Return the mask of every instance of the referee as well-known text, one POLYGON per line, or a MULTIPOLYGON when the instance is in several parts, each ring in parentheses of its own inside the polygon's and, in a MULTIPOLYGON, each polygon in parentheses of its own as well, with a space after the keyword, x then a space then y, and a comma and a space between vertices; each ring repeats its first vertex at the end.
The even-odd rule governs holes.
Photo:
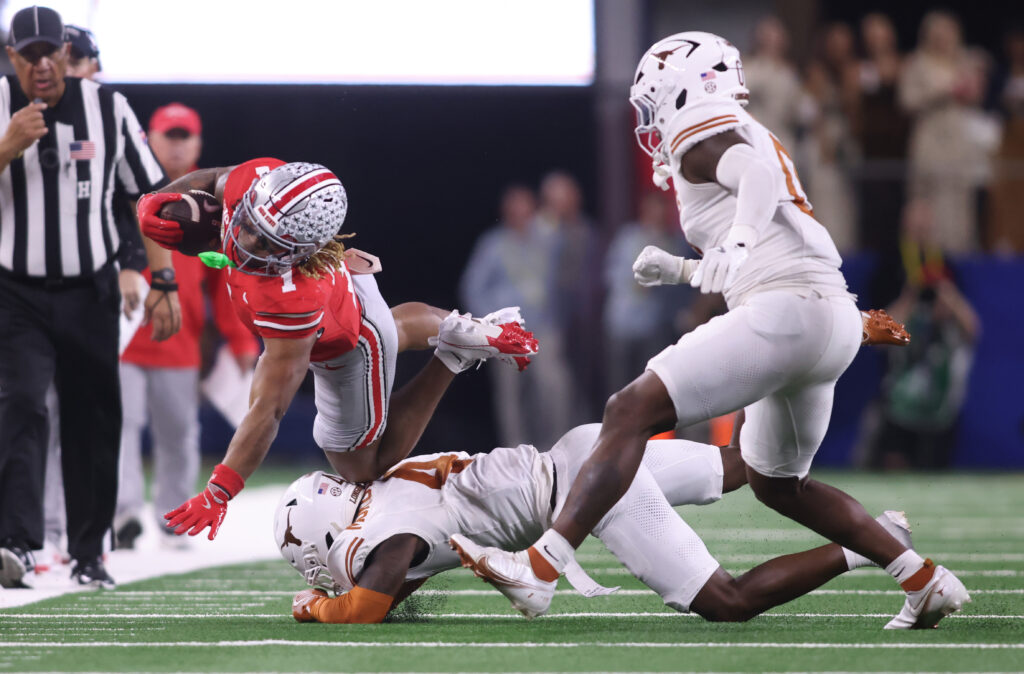
MULTIPOLYGON (((0 584, 16 588, 33 565, 32 551, 43 543, 42 487, 48 427, 44 395, 50 380, 55 381, 61 416, 62 469, 65 485, 69 553, 73 560, 72 579, 82 585, 105 588, 115 585, 102 563, 102 541, 112 522, 116 500, 121 413, 118 371, 118 317, 120 297, 114 260, 121 239, 113 217, 113 192, 118 185, 131 197, 159 188, 166 180, 125 97, 91 81, 65 77, 69 55, 60 14, 46 7, 29 7, 14 15, 6 49, 16 75, 0 77, 0 506, 0 584)), ((166 339, 180 327, 180 312, 169 252, 145 240, 154 281, 145 301, 146 318, 153 324, 154 340, 166 339)))

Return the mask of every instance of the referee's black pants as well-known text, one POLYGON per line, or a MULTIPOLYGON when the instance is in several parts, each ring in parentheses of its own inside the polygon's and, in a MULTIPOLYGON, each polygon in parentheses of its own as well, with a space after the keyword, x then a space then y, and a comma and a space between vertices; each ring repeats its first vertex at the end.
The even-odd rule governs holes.
POLYGON ((102 554, 103 537, 112 524, 116 504, 119 450, 122 417, 118 368, 119 298, 116 270, 108 264, 91 279, 49 284, 0 276, 0 540, 11 538, 34 549, 42 548, 44 533, 43 510, 43 485, 49 424, 44 395, 51 380, 55 381, 60 410, 61 452, 67 516, 68 552, 73 559, 89 560, 102 554))

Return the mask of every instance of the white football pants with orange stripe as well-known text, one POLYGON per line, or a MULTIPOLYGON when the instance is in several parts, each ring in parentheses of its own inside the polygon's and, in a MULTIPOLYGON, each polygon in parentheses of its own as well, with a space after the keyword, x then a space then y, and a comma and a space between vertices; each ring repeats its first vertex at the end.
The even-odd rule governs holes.
MULTIPOLYGON (((648 443, 642 463, 632 484, 620 501, 603 517, 593 532, 631 573, 660 595, 667 606, 686 612, 692 600, 719 566, 700 538, 673 509, 673 505, 704 504, 716 501, 722 496, 723 468, 719 447, 683 440, 655 440, 648 443)), ((557 505, 552 519, 558 515, 581 467, 591 452, 600 430, 599 423, 577 427, 563 436, 548 454, 554 463, 558 484, 557 505)))
POLYGON ((368 446, 381 436, 386 426, 388 406, 393 385, 398 345, 397 329, 390 309, 380 293, 373 275, 352 275, 352 282, 362 309, 362 321, 357 348, 329 361, 312 363, 310 367, 314 373, 316 414, 313 429, 314 440, 325 451, 350 451, 368 446))

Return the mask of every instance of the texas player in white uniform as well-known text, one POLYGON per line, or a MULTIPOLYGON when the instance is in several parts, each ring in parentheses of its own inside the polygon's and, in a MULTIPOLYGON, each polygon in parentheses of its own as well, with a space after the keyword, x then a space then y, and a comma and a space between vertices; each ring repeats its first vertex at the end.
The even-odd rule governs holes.
MULTIPOLYGON (((644 285, 687 282, 705 292, 723 292, 730 311, 686 335, 652 359, 644 373, 607 402, 600 436, 556 523, 519 560, 518 582, 530 582, 535 612, 544 611, 557 576, 587 534, 625 492, 639 467, 647 437, 678 425, 684 426, 744 408, 747 415, 740 442, 749 482, 759 501, 885 568, 908 593, 905 607, 887 628, 931 627, 969 599, 961 582, 946 569, 934 566, 878 525, 857 501, 837 489, 808 478, 809 467, 827 429, 836 381, 854 358, 862 329, 861 317, 839 269, 841 260, 825 228, 815 220, 788 153, 775 136, 743 110, 748 97, 739 52, 723 38, 704 32, 684 32, 659 41, 641 58, 629 99, 638 112, 637 141, 654 159, 656 183, 673 182, 684 236, 703 255, 698 264, 649 246, 633 265, 636 279, 644 285)), ((512 556, 471 545, 463 553, 493 566, 499 558, 512 556)))
POLYGON ((209 526, 212 540, 226 512, 227 503, 262 462, 277 432, 278 424, 309 368, 314 370, 317 412, 313 436, 337 471, 351 480, 372 480, 409 453, 455 373, 496 354, 522 360, 536 351, 536 340, 522 328, 517 310, 499 312, 479 320, 413 302, 389 309, 371 275, 353 275, 339 233, 347 211, 347 196, 338 178, 324 166, 260 158, 232 167, 195 171, 167 186, 163 192, 147 195, 138 203, 142 229, 167 248, 202 248, 212 235, 201 217, 190 223, 161 219, 159 213, 164 203, 181 200, 188 189, 208 191, 223 205, 222 232, 212 240, 222 248, 231 300, 241 320, 263 339, 265 348, 254 375, 249 409, 204 491, 164 516, 176 533, 196 535, 209 526), (421 373, 391 399, 396 353, 406 349, 423 349, 436 342, 435 356, 421 373))
MULTIPOLYGON (((594 444, 600 426, 593 424, 571 429, 548 453, 538 453, 535 447, 497 448, 486 454, 445 453, 408 459, 399 464, 384 478, 368 484, 353 484, 319 471, 296 480, 281 497, 274 521, 275 538, 282 555, 317 589, 296 594, 292 611, 297 620, 331 623, 376 623, 430 576, 459 566, 460 558, 448 542, 467 537, 510 551, 534 541, 561 508, 568 488, 594 444)), ((600 521, 593 532, 634 575, 658 593, 667 605, 681 612, 692 609, 709 620, 742 621, 803 594, 849 569, 842 550, 835 543, 772 560, 735 579, 727 576, 699 538, 671 506, 710 503, 745 483, 739 451, 680 440, 653 440, 647 444, 642 464, 626 495, 600 521)), ((909 533, 902 513, 888 512, 878 519, 909 543, 909 533)), ((586 596, 608 593, 579 570, 568 578, 586 596)))

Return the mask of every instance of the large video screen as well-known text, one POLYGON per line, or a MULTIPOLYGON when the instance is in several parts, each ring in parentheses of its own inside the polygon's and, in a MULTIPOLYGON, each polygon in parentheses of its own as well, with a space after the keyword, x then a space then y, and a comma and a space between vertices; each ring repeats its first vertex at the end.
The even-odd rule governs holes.
MULTIPOLYGON (((594 67, 593 9, 591 0, 178 0, 168 3, 133 0, 54 0, 41 3, 60 11, 65 21, 94 31, 101 51, 102 79, 112 82, 162 83, 330 83, 460 85, 586 85, 592 83, 594 67)), ((31 3, 17 0, 4 5, 0 17, 7 28, 15 11, 31 3)))

